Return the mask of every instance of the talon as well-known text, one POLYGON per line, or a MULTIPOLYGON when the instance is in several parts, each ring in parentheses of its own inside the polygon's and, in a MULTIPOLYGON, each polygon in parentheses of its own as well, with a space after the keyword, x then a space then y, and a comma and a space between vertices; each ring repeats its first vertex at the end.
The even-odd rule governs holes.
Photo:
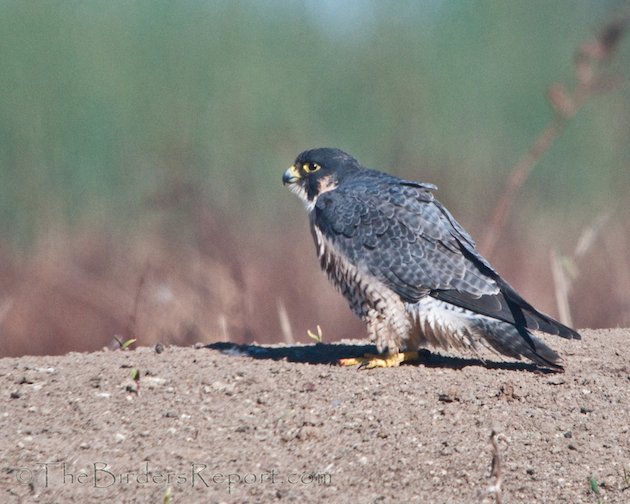
POLYGON ((398 367, 401 363, 406 362, 414 361, 419 359, 419 355, 417 351, 412 351, 408 352, 400 352, 389 354, 382 354, 378 355, 370 354, 366 354, 362 357, 352 358, 343 358, 338 361, 339 365, 344 366, 358 366, 358 369, 368 369, 381 368, 398 367))
POLYGON ((357 358, 342 358, 338 360, 338 364, 341 366, 359 366, 363 363, 365 359, 361 357, 357 358))

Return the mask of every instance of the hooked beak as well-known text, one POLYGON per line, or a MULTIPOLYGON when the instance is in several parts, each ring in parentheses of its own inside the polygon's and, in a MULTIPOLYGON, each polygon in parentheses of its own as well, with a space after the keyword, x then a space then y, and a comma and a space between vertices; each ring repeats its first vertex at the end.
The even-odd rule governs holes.
POLYGON ((286 170, 283 175, 282 180, 283 184, 286 185, 295 183, 301 179, 300 175, 295 166, 292 166, 286 170))

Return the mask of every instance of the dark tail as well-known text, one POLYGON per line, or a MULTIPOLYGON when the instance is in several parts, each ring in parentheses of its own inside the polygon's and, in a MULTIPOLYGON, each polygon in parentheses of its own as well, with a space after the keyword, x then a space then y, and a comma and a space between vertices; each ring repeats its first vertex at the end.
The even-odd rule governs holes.
POLYGON ((450 303, 484 315, 507 322, 518 328, 522 327, 523 337, 527 334, 531 335, 526 329, 538 330, 568 339, 582 339, 578 332, 556 320, 552 317, 539 311, 518 294, 514 288, 500 276, 478 252, 460 243, 462 254, 479 268, 481 272, 495 280, 501 290, 495 295, 476 296, 455 290, 438 290, 431 293, 432 296, 450 303))
POLYGON ((578 332, 536 309, 524 299, 506 282, 497 275, 496 280, 501 290, 496 295, 474 296, 468 293, 454 290, 435 290, 430 294, 435 298, 466 309, 507 323, 517 327, 522 327, 524 332, 529 334, 526 329, 538 330, 568 339, 582 339, 578 332))
POLYGON ((573 329, 565 325, 546 314, 537 310, 517 293, 509 284, 499 277, 498 282, 503 295, 508 302, 509 307, 512 313, 518 327, 522 321, 527 328, 540 330, 547 333, 557 335, 566 339, 581 339, 581 335, 573 329), (519 320, 521 316, 523 320, 519 320))
POLYGON ((475 327, 492 348, 505 355, 517 359, 526 358, 540 366, 559 371, 563 370, 560 357, 556 352, 536 337, 525 326, 517 326, 501 320, 479 317, 474 323, 475 327))

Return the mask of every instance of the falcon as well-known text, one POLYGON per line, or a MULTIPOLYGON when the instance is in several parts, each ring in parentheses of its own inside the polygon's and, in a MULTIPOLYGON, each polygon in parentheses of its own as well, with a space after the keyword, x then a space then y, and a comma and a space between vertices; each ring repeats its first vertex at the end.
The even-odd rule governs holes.
POLYGON ((483 346, 515 359, 527 358, 539 366, 558 371, 563 369, 559 355, 532 333, 536 330, 569 339, 581 339, 577 332, 536 309, 515 291, 477 250, 473 239, 434 196, 435 185, 407 180, 362 166, 355 158, 336 148, 317 148, 302 152, 283 174, 283 183, 302 200, 306 208, 320 264, 330 280, 347 300, 352 311, 366 323, 369 338, 376 344, 379 355, 368 355, 360 359, 342 359, 342 364, 370 367, 392 367, 418 358, 418 350, 426 346, 467 350, 476 354, 483 346))

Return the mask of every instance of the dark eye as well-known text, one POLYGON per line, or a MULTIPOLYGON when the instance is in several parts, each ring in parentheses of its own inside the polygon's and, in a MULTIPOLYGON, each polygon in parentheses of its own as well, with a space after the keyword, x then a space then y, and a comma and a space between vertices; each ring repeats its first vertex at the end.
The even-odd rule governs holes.
POLYGON ((319 164, 315 163, 305 163, 302 168, 303 168, 304 172, 309 174, 317 171, 322 168, 319 164))

